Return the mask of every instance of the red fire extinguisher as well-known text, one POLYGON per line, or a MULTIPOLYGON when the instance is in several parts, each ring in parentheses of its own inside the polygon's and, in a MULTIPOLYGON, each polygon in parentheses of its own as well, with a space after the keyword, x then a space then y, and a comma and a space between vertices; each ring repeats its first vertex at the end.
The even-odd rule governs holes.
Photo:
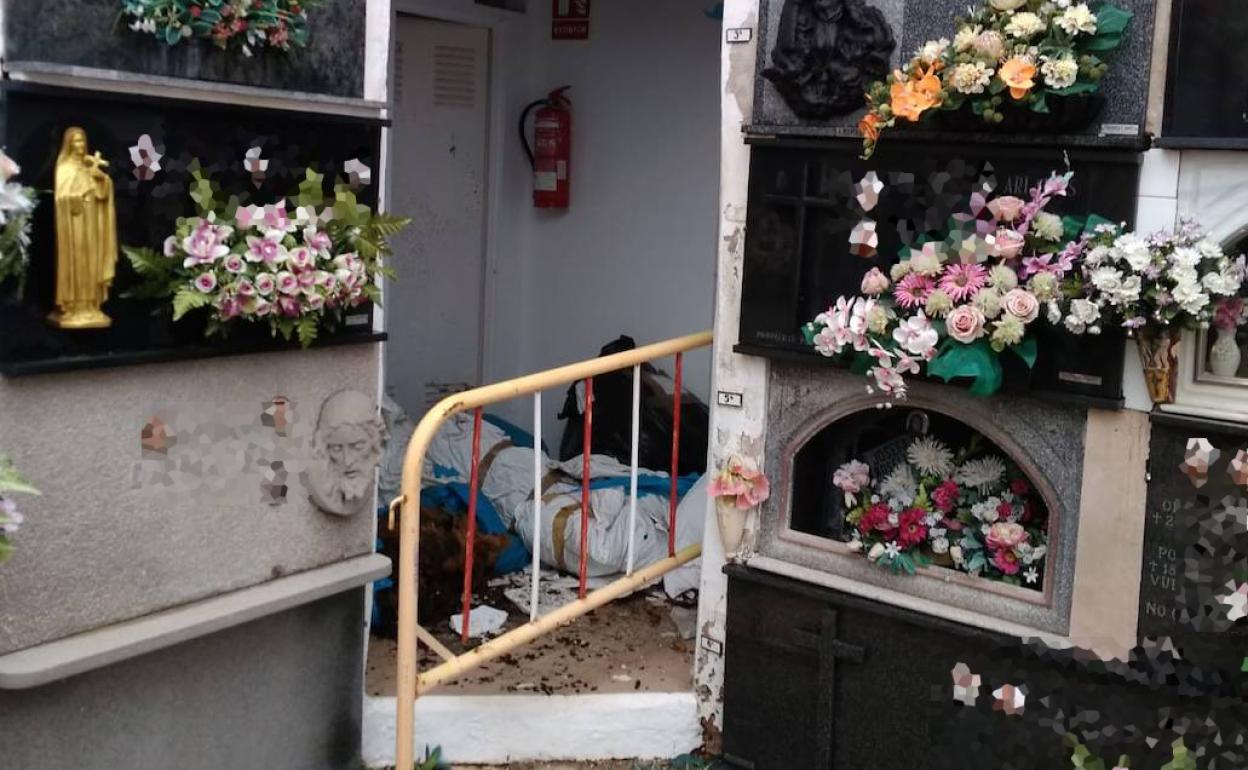
POLYGON ((563 94, 570 86, 564 86, 549 93, 547 97, 535 101, 526 107, 520 118, 520 136, 533 171, 533 205, 538 208, 568 208, 570 199, 571 103, 563 94), (529 113, 536 108, 533 147, 529 145, 526 126, 529 113))

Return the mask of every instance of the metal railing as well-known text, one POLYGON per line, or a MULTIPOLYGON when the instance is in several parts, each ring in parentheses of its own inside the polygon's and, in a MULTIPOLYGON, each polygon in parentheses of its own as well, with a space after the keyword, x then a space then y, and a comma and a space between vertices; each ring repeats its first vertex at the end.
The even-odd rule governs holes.
POLYGON ((628 594, 701 555, 700 543, 676 551, 675 544, 683 353, 711 345, 712 335, 707 331, 462 392, 443 399, 427 413, 414 430, 405 455, 400 496, 390 503, 390 528, 394 530, 396 509, 401 509, 399 562, 395 567, 398 585, 396 769, 410 770, 414 763, 415 702, 417 695, 538 638, 615 599, 628 594), (418 570, 420 499, 424 461, 428 446, 444 422, 456 414, 474 409, 474 427, 466 544, 462 634, 466 641, 472 595, 472 557, 479 478, 481 413, 485 406, 528 395, 534 396, 534 531, 530 621, 458 656, 417 623, 418 570), (579 599, 542 616, 538 616, 541 488, 544 474, 541 431, 541 391, 580 381, 585 383, 584 429, 580 535, 579 599), (599 589, 587 592, 587 536, 590 501, 590 463, 593 409, 593 377, 631 367, 633 371, 632 432, 628 552, 625 576, 599 589), (671 482, 668 557, 635 572, 633 545, 636 522, 641 365, 652 360, 675 355, 671 482), (418 670, 418 639, 444 661, 422 674, 418 670))

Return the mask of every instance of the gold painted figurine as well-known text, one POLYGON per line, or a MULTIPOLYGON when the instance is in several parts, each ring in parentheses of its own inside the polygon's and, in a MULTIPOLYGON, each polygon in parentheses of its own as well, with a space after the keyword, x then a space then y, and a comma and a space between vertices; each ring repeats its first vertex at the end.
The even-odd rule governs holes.
POLYGON ((56 272, 55 309, 48 318, 51 324, 63 329, 88 329, 109 327, 112 321, 102 310, 114 278, 118 252, 113 182, 103 170, 108 164, 98 152, 89 155, 86 133, 81 127, 70 127, 65 132, 55 168, 56 272))

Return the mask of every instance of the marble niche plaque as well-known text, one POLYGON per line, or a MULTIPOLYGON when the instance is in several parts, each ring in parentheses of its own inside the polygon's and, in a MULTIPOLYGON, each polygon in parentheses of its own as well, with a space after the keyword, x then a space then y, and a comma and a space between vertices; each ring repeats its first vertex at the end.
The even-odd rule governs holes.
MULTIPOLYGON (((860 73, 865 87, 878 78, 874 60, 880 55, 877 34, 881 21, 896 44, 887 55, 889 65, 879 76, 908 59, 927 40, 954 37, 957 17, 967 11, 968 0, 760 0, 754 110, 751 129, 757 132, 839 136, 857 136, 856 126, 864 111, 863 106, 819 112, 803 107, 803 99, 794 99, 770 72, 795 68, 794 49, 829 43, 842 54, 834 55, 831 66, 817 55, 809 59, 815 63, 803 79, 805 93, 827 91, 821 85, 829 69, 837 77, 851 79, 860 73), (855 45, 837 49, 836 39, 854 39, 855 45)), ((1138 136, 1143 133, 1148 93, 1154 18, 1154 0, 1114 0, 1135 14, 1121 46, 1113 53, 1102 90, 1107 102, 1099 118, 1081 133, 1093 135, 1138 136)))

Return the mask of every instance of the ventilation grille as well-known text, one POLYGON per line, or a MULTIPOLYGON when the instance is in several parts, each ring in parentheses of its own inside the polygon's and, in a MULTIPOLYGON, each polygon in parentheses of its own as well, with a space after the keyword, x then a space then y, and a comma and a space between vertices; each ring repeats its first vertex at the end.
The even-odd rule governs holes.
POLYGON ((476 106, 476 52, 472 48, 458 46, 434 45, 433 102, 435 107, 446 107, 472 109, 476 106))
POLYGON ((395 60, 393 81, 394 101, 396 105, 402 104, 403 100, 403 94, 404 76, 403 78, 404 46, 402 40, 396 40, 394 52, 395 60))

